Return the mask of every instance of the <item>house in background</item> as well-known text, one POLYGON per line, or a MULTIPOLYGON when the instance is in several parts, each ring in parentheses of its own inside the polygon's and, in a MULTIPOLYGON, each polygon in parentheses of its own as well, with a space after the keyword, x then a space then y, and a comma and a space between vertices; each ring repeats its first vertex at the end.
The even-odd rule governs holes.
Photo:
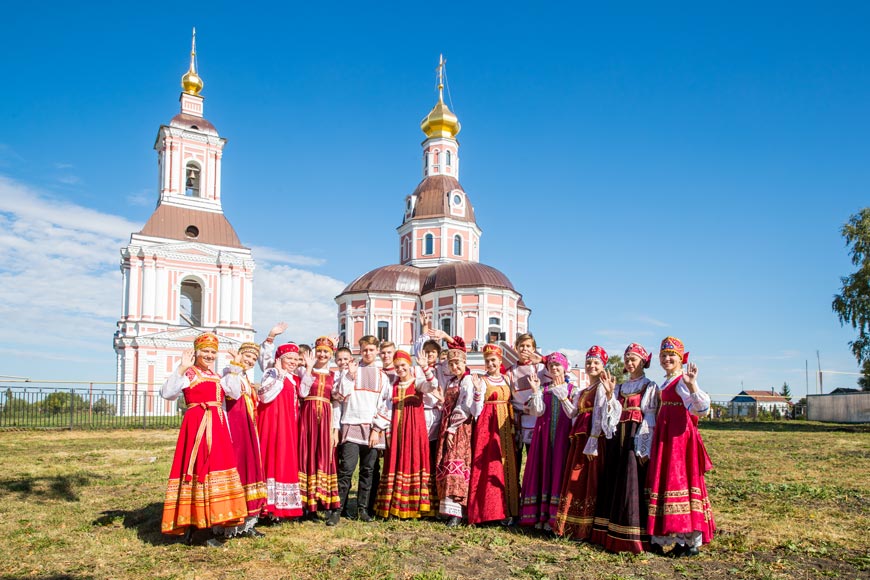
POLYGON ((760 412, 776 416, 785 417, 790 416, 791 402, 771 388, 770 390, 743 390, 731 400, 728 405, 729 415, 733 417, 748 417, 757 418, 760 412))

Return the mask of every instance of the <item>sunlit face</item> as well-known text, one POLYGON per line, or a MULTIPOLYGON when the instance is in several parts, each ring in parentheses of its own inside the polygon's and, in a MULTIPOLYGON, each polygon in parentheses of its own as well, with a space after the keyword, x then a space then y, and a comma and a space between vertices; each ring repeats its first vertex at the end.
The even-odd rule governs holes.
POLYGON ((597 378, 605 368, 604 364, 599 358, 595 357, 591 357, 586 359, 585 364, 585 368, 587 375, 591 378, 597 378))
POLYGON ((447 350, 442 350, 440 354, 439 355, 439 361, 442 362, 446 361, 447 359, 447 350))
POLYGON ((437 362, 439 354, 436 348, 429 347, 424 349, 424 353, 426 357, 427 362, 430 366, 435 364, 437 362))
POLYGON ((395 362, 395 366, 396 374, 400 381, 404 381, 408 380, 411 376, 411 366, 405 359, 400 359, 395 362))
POLYGON ((535 351, 534 341, 531 339, 527 339, 520 342, 517 346, 517 352, 521 363, 526 363, 530 361, 531 356, 535 351))
POLYGON ((554 384, 559 385, 565 383, 565 369, 560 363, 556 362, 550 362, 547 366, 550 375, 552 379, 554 384))
POLYGON ((319 368, 327 365, 332 355, 332 351, 326 348, 322 347, 317 347, 315 350, 315 356, 316 366, 319 368))
POLYGON ((499 373, 501 364, 501 358, 494 354, 492 355, 487 355, 484 359, 485 369, 488 375, 495 375, 499 373))
POLYGON ((202 348, 196 351, 196 356, 195 365, 201 368, 211 368, 213 365, 217 357, 217 350, 213 348, 207 347, 206 348, 202 348))
POLYGON ((360 351, 362 362, 367 365, 374 363, 378 354, 378 350, 376 345, 372 344, 368 344, 361 347, 360 351))
POLYGON ((335 355, 335 361, 337 366, 339 370, 345 370, 348 368, 352 355, 346 351, 342 351, 335 355))
POLYGON ((637 353, 629 353, 625 355, 624 362, 624 369, 633 377, 643 371, 644 365, 644 361, 637 353))
POLYGON ((301 359, 299 353, 293 352, 289 352, 282 356, 280 360, 282 370, 288 373, 292 373, 296 370, 300 363, 301 359))
POLYGON ((241 362, 245 369, 249 369, 253 367, 256 362, 258 358, 258 355, 252 351, 247 350, 241 354, 241 362))
POLYGON ((393 359, 396 351, 395 347, 389 346, 381 349, 379 354, 384 368, 391 368, 393 364, 393 359))
POLYGON ((453 359, 448 362, 448 369, 450 373, 454 376, 458 378, 462 377, 465 373, 466 367, 466 361, 461 359, 453 359))
POLYGON ((660 352, 660 365, 667 374, 671 374, 679 371, 682 367, 682 357, 676 353, 670 352, 660 352))

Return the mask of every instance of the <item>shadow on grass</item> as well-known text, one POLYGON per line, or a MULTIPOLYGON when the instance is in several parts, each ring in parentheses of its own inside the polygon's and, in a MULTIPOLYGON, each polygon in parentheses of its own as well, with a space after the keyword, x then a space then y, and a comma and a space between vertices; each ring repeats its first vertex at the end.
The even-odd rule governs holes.
POLYGON ((45 477, 23 477, 12 479, 0 479, 0 491, 19 494, 24 499, 46 499, 76 502, 80 499, 76 489, 90 485, 91 480, 103 478, 99 475, 88 473, 79 473, 72 475, 64 475, 45 477))
POLYGON ((770 432, 813 432, 817 433, 830 432, 870 433, 870 424, 848 424, 822 423, 802 421, 714 421, 706 420, 699 423, 699 427, 703 430, 718 431, 747 431, 770 432))
POLYGON ((33 576, 29 575, 25 576, 7 575, 0 576, 0 580, 22 580, 26 578, 28 580, 90 580, 94 578, 91 576, 81 576, 65 574, 58 574, 56 575, 33 576))
POLYGON ((136 530, 137 536, 140 540, 151 545, 162 545, 175 541, 171 537, 163 535, 160 530, 163 510, 163 503, 155 502, 136 510, 110 510, 102 512, 100 516, 92 522, 92 526, 112 526, 116 520, 121 520, 124 528, 136 530))

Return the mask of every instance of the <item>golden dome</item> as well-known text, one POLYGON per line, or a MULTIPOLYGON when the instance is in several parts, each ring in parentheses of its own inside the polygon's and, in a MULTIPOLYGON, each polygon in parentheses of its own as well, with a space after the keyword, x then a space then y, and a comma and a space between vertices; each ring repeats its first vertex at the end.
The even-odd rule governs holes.
POLYGON ((203 87, 203 80, 196 74, 195 70, 191 69, 182 78, 181 85, 185 93, 195 95, 199 95, 203 87))
POLYGON ((189 69, 185 75, 184 74, 181 80, 181 85, 184 91, 185 92, 192 95, 199 95, 202 90, 204 84, 201 78, 196 72, 195 55, 196 57, 195 37, 196 33, 194 27, 192 38, 192 44, 189 69))
POLYGON ((421 130, 426 134, 428 138, 438 137, 455 138, 461 130, 461 126, 456 115, 455 115, 440 98, 439 101, 421 123, 421 130))

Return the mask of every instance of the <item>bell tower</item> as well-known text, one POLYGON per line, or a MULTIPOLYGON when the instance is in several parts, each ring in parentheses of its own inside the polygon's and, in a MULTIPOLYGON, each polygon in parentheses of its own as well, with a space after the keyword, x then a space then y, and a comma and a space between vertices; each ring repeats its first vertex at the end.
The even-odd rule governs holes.
POLYGON ((120 414, 174 414, 174 405, 145 394, 156 393, 167 375, 173 371, 185 349, 192 348, 193 337, 206 330, 215 332, 223 339, 217 367, 224 365, 225 350, 236 343, 253 340, 252 299, 254 262, 250 249, 243 246, 223 212, 221 202, 221 159, 226 141, 203 115, 203 83, 196 66, 196 33, 194 29, 188 70, 181 79, 180 111, 169 123, 160 127, 154 147, 158 156, 157 207, 141 231, 132 233, 129 245, 121 250, 121 269, 123 278, 121 314, 114 340, 117 362, 116 370, 119 393, 123 393, 120 414))

